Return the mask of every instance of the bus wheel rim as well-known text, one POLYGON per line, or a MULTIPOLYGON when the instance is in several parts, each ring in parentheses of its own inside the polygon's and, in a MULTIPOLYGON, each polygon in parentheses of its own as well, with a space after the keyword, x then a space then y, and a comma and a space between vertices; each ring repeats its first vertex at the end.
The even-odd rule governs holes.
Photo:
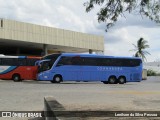
POLYGON ((111 78, 110 81, 112 83, 116 82, 115 81, 114 78, 111 78))
POLYGON ((120 81, 122 84, 125 80, 122 78, 120 78, 119 82, 120 81))
POLYGON ((55 80, 55 81, 59 82, 57 81, 60 81, 60 78, 58 77, 56 77, 55 80))
POLYGON ((19 78, 17 76, 13 79, 18 80, 19 80, 19 78))

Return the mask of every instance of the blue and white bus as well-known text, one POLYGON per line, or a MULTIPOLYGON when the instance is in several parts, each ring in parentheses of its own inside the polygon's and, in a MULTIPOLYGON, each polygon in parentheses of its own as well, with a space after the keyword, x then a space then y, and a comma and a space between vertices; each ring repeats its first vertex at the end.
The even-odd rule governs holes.
POLYGON ((61 54, 54 54, 43 57, 41 61, 39 61, 38 80, 46 81, 50 81, 53 83, 59 83, 63 81, 100 81, 106 84, 108 83, 113 84, 120 83, 118 84, 123 84, 127 82, 138 82, 142 80, 142 61, 140 58, 134 57, 123 57, 107 56, 91 54, 79 54, 67 53, 63 53, 61 54))

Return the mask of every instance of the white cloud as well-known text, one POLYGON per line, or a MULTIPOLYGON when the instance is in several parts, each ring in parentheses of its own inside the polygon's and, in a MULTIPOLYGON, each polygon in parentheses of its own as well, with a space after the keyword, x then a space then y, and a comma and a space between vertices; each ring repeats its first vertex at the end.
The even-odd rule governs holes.
POLYGON ((81 18, 74 13, 74 12, 63 6, 59 6, 61 7, 57 8, 57 13, 61 15, 61 18, 59 19, 63 19, 63 23, 67 23, 67 26, 71 28, 73 30, 77 31, 78 30, 84 32, 85 30, 84 31, 85 27, 84 29, 84 24, 81 18))

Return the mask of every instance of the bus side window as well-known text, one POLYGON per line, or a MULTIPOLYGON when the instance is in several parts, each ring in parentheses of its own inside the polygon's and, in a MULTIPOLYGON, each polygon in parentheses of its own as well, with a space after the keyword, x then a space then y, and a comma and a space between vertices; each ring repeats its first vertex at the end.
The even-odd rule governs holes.
POLYGON ((23 62, 25 63, 22 63, 26 66, 34 66, 35 65, 35 61, 37 60, 30 58, 29 59, 25 59, 23 62))
POLYGON ((71 65, 72 64, 71 59, 71 57, 61 57, 61 58, 57 64, 58 66, 61 65, 59 66, 66 65, 71 65))
POLYGON ((22 59, 24 58, 16 60, 18 61, 18 65, 21 66, 26 66, 26 59, 22 59))
POLYGON ((36 61, 38 60, 30 58, 28 59, 26 59, 26 66, 34 66, 36 61))
POLYGON ((129 65, 129 61, 127 59, 123 59, 122 58, 118 59, 114 59, 116 60, 115 64, 116 62, 117 66, 121 66, 126 67, 124 66, 128 67, 129 65))
POLYGON ((1 63, 2 63, 3 66, 13 66, 14 64, 14 58, 6 58, 2 59, 1 63))
POLYGON ((63 57, 61 57, 56 66, 63 65, 63 57))
POLYGON ((133 59, 135 60, 130 60, 130 64, 132 67, 137 66, 139 66, 141 62, 141 60, 137 59, 133 59))
POLYGON ((78 57, 72 57, 71 62, 72 65, 82 65, 83 61, 82 58, 78 57))
POLYGON ((101 65, 100 60, 99 58, 92 58, 84 57, 83 60, 84 58, 83 65, 90 66, 98 66, 100 63, 101 65))
POLYGON ((111 60, 108 58, 100 58, 100 60, 98 62, 98 66, 111 66, 111 60))

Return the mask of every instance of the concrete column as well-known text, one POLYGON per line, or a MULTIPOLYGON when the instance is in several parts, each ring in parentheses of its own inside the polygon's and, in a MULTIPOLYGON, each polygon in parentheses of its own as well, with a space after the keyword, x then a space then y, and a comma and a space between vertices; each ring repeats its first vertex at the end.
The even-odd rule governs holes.
POLYGON ((93 50, 89 49, 89 54, 92 54, 93 52, 93 50))
POLYGON ((102 55, 104 55, 104 51, 102 51, 102 55))
POLYGON ((45 44, 43 44, 43 49, 44 55, 47 55, 48 53, 47 45, 45 44))

